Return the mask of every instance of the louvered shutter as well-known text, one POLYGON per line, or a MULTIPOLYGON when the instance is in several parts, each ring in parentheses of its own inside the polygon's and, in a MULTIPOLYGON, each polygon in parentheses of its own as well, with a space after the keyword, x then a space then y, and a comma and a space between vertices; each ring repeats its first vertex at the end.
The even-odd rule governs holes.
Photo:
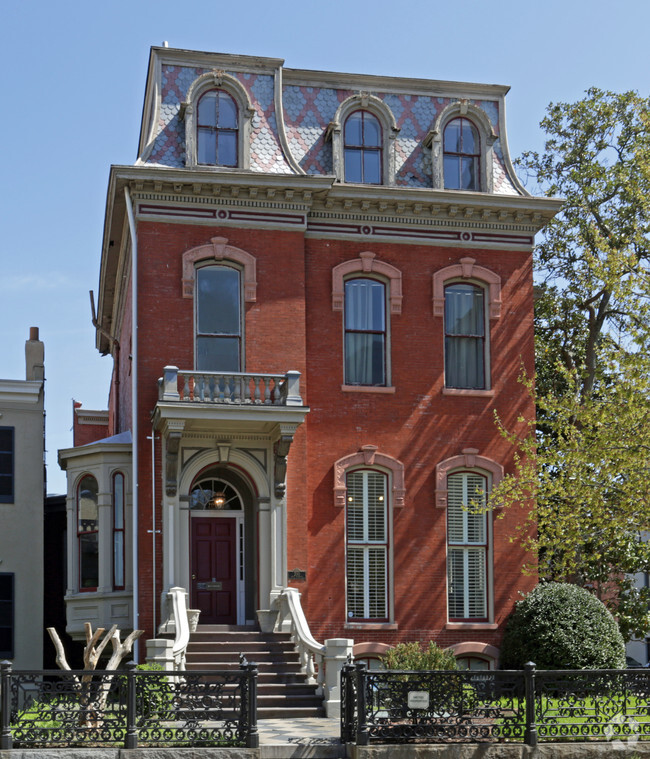
POLYGON ((346 527, 347 543, 347 603, 348 617, 363 619, 384 619, 388 616, 387 589, 387 522, 386 477, 381 473, 363 470, 350 473, 347 477, 346 527))
POLYGON ((449 475, 447 480, 448 498, 447 518, 448 608, 449 618, 456 619, 486 618, 488 613, 486 565, 487 549, 487 517, 485 513, 471 513, 475 503, 485 503, 487 482, 483 475, 463 472, 449 475))

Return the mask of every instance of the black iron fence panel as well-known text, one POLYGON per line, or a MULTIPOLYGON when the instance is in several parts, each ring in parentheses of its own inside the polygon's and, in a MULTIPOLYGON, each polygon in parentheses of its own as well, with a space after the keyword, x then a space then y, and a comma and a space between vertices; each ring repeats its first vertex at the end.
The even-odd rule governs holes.
POLYGON ((539 671, 529 662, 522 671, 368 671, 364 664, 344 666, 341 683, 342 691, 341 737, 343 741, 365 745, 371 742, 401 743, 410 741, 443 742, 522 742, 534 746, 540 741, 591 741, 610 742, 613 749, 629 748, 639 740, 650 740, 650 670, 603 670, 539 671))
POLYGON ((120 671, 12 671, 8 663, 2 663, 0 748, 25 747, 54 747, 123 745, 130 749, 138 746, 237 746, 256 747, 259 743, 256 720, 256 665, 242 661, 240 669, 219 672, 197 671, 188 672, 138 671, 132 663, 120 671))
POLYGON ((535 706, 535 718, 539 740, 598 740, 629 744, 637 741, 650 739, 650 671, 644 669, 630 670, 536 671, 535 706))
POLYGON ((432 671, 428 672, 368 671, 359 666, 356 670, 356 687, 358 711, 355 729, 358 744, 373 741, 393 742, 426 741, 436 742, 459 741, 470 742, 522 740, 525 728, 524 673, 499 671, 432 671))

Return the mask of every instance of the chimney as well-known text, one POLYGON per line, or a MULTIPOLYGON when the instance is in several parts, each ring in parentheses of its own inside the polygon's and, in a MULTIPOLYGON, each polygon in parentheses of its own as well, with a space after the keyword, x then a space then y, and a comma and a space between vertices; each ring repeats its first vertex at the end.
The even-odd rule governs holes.
POLYGON ((44 381, 44 345, 39 339, 39 327, 30 327, 29 339, 25 344, 26 372, 26 380, 44 381))

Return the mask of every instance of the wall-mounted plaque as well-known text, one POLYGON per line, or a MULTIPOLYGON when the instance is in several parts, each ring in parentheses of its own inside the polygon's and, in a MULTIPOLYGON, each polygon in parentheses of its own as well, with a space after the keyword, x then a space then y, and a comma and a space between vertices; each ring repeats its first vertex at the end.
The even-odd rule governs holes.
POLYGON ((306 581, 306 570, 295 569, 288 571, 288 581, 306 581))
POLYGON ((408 709, 420 709, 425 710, 429 708, 429 693, 426 691, 408 691, 408 709))

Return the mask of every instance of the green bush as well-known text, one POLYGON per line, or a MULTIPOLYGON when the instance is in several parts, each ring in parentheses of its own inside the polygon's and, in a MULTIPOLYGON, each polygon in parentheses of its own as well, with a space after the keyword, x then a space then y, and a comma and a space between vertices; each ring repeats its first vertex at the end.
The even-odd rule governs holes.
POLYGON ((390 649, 381 659, 383 665, 386 669, 397 670, 454 670, 458 669, 457 661, 452 652, 441 648, 433 641, 429 641, 426 647, 417 641, 401 643, 390 649))
POLYGON ((517 604, 507 623, 501 649, 501 667, 505 669, 520 669, 526 662, 533 661, 539 669, 600 669, 625 667, 625 644, 615 619, 601 601, 588 591, 575 585, 564 583, 550 583, 539 585, 517 604))

